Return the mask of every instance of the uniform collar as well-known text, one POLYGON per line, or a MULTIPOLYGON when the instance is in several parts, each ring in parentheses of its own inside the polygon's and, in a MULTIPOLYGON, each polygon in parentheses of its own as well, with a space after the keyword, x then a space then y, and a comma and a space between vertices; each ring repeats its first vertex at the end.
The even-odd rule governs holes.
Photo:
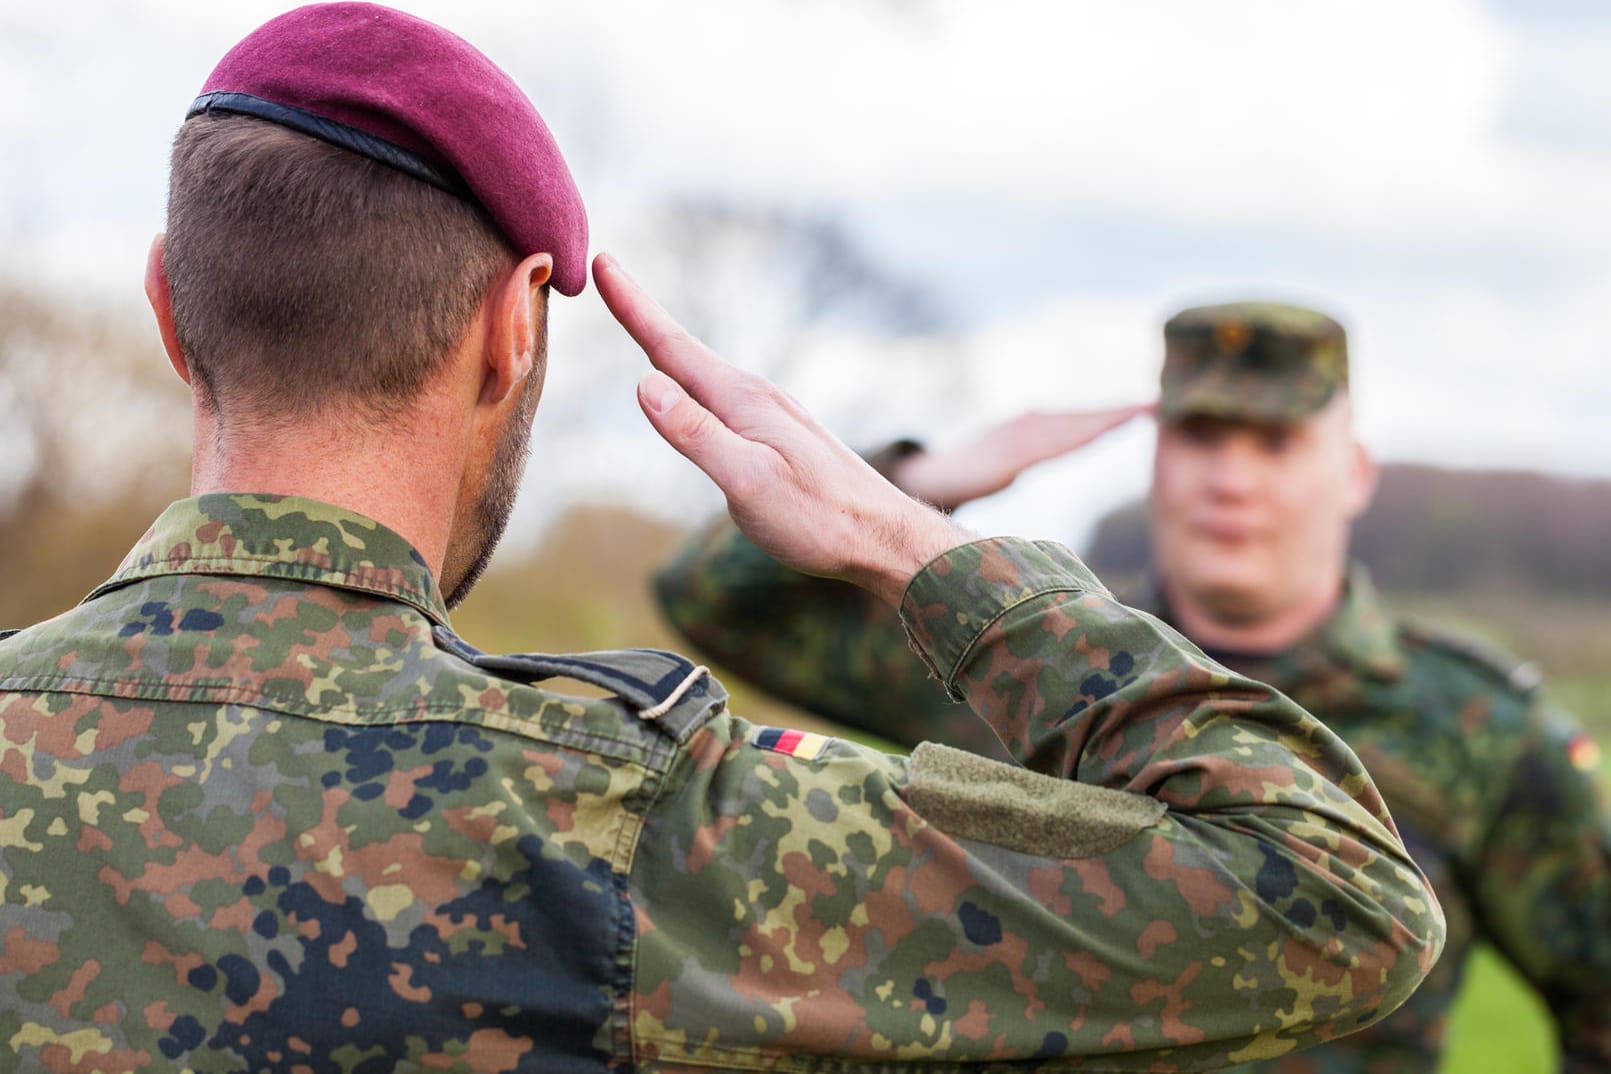
POLYGON ((345 508, 301 497, 254 494, 210 494, 175 502, 166 509, 124 559, 116 573, 87 597, 89 601, 111 590, 145 578, 178 574, 203 574, 286 579, 377 595, 413 606, 437 624, 447 624, 446 606, 430 569, 410 543, 391 529, 345 508))
POLYGON ((1399 643, 1393 618, 1381 601, 1366 569, 1356 562, 1349 570, 1343 599, 1336 613, 1304 645, 1321 645, 1350 669, 1362 674, 1385 680, 1397 680, 1405 674, 1405 658, 1399 643))
MULTIPOLYGON (((1311 669, 1317 662, 1336 665, 1354 674, 1394 682, 1405 674, 1406 665, 1393 618, 1382 602, 1365 566, 1354 562, 1348 569, 1342 598, 1334 614, 1307 636, 1281 652, 1265 654, 1217 654, 1221 660, 1228 658, 1238 666, 1257 664, 1298 665, 1311 669)), ((1166 621, 1172 622, 1170 610, 1155 580, 1149 584, 1145 606, 1166 621)))

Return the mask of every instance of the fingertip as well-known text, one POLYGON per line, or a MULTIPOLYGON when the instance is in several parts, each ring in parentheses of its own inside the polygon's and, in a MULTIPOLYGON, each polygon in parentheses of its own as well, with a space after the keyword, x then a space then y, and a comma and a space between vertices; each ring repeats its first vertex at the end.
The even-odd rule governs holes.
POLYGON ((614 255, 606 251, 600 251, 593 259, 593 272, 596 283, 602 274, 612 274, 629 284, 636 284, 631 276, 627 273, 614 255))
POLYGON ((651 369, 640 380, 638 387, 640 402, 647 410, 656 415, 664 415, 676 406, 685 395, 680 385, 670 377, 660 371, 651 369))

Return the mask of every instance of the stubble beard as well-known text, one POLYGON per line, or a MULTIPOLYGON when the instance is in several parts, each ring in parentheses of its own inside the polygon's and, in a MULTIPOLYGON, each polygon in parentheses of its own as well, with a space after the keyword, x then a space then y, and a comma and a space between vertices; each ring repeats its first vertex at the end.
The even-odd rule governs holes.
POLYGON ((484 573, 506 529, 514 507, 525 467, 530 455, 530 435, 542 377, 528 374, 522 387, 520 400, 501 436, 489 469, 488 479, 474 509, 472 523, 478 547, 467 568, 444 598, 448 609, 456 608, 467 596, 484 573))

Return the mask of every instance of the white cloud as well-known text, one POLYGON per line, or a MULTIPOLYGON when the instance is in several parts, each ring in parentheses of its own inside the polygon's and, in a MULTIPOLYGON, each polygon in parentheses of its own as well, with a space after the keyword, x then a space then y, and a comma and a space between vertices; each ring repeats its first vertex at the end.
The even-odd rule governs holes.
MULTIPOLYGON (((1611 222, 1594 210, 1611 174, 1611 153, 1571 160, 1499 139, 1508 76, 1552 69, 1538 60, 1568 46, 1587 56, 1607 41, 1509 34, 1474 0, 1433 0, 1408 6, 1377 0, 1345 5, 1287 0, 1153 0, 1129 5, 1023 0, 896 5, 718 0, 679 6, 648 0, 617 0, 605 4, 405 2, 480 43, 527 86, 576 156, 590 193, 715 189, 746 197, 822 203, 941 192, 1009 203, 1134 212, 1184 223, 1245 221, 1320 236, 1416 236, 1427 242, 1493 237, 1576 246, 1611 242, 1611 222)), ((231 42, 284 4, 147 3, 8 15, 8 30, 48 46, 9 96, 33 104, 0 114, 69 143, 76 138, 145 176, 205 72, 231 42)), ((1591 65, 1576 64, 1577 75, 1539 88, 1545 102, 1607 89, 1591 65)), ((63 159, 77 172, 90 161, 70 148, 63 159)))
POLYGON ((1193 2, 940 4, 905 17, 819 2, 783 5, 726 0, 687 8, 654 3, 589 5, 564 27, 582 55, 609 57, 599 89, 623 123, 618 135, 655 166, 658 182, 846 198, 955 189, 1002 199, 1073 200, 1187 217, 1206 212, 1268 221, 1274 215, 1311 229, 1395 226, 1406 217, 1450 216, 1465 203, 1504 198, 1504 176, 1481 180, 1492 168, 1485 139, 1498 107, 1504 55, 1494 27, 1474 3, 1446 0, 1409 7, 1378 1, 1344 6, 1271 0, 1207 6, 1193 2))
POLYGON ((1611 301, 1610 271, 1588 289, 1543 302, 1509 302, 1488 293, 1460 289, 1423 296, 1412 309, 1381 309, 1366 332, 1356 333, 1355 350, 1362 355, 1361 418, 1366 435, 1383 456, 1489 468, 1532 468, 1600 478, 1611 474, 1611 425, 1604 416, 1611 399, 1603 339, 1604 312, 1611 301))

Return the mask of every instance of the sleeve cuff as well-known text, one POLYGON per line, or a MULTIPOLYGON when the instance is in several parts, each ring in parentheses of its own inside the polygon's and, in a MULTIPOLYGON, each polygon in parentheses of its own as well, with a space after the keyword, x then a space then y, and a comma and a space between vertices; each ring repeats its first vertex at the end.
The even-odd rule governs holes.
POLYGON ((1112 598, 1108 590, 1070 550, 1054 542, 1005 537, 981 540, 954 548, 928 564, 909 582, 901 606, 901 619, 914 648, 955 701, 964 699, 956 683, 986 629, 1012 608, 1050 593, 1093 593, 1112 598))

